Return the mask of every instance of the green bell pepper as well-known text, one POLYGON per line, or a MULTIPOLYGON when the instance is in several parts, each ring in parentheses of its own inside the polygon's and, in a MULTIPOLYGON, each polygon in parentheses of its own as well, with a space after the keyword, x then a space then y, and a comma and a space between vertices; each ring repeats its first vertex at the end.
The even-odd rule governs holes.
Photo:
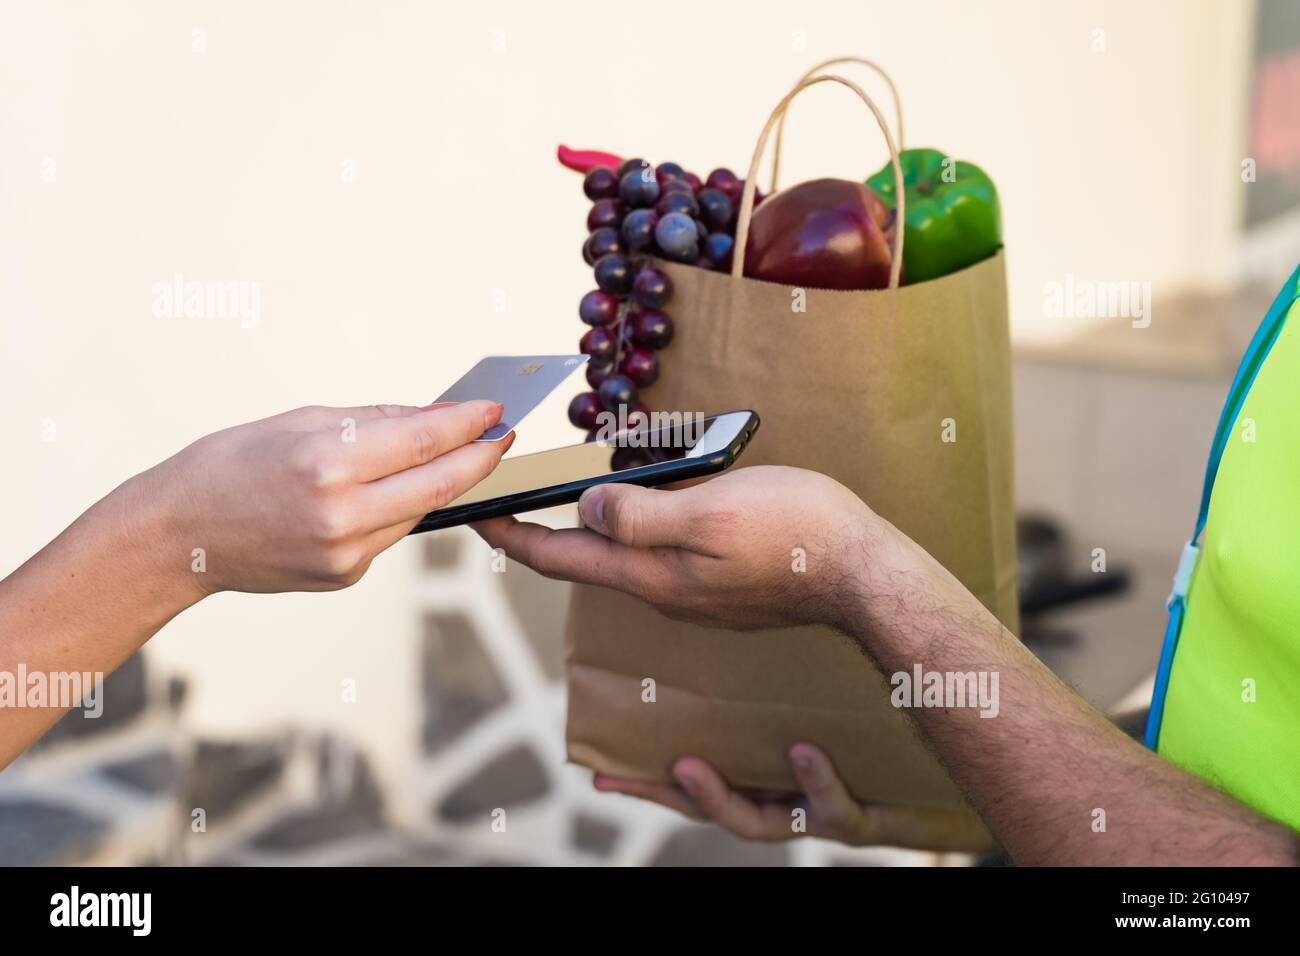
MULTIPOLYGON (((1001 245, 1001 220, 997 191, 991 179, 975 164, 949 159, 943 152, 927 148, 905 149, 899 156, 905 191, 904 275, 907 283, 921 282, 955 272, 994 254, 1001 245)), ((881 170, 865 181, 890 210, 896 208, 896 190, 892 164, 887 163, 881 170)))

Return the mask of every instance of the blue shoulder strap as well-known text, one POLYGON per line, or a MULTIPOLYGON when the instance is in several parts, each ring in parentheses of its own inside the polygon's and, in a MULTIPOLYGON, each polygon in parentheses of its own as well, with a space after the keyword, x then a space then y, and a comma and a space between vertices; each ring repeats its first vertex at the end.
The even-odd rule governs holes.
POLYGON ((1198 515, 1192 535, 1184 547, 1167 601, 1168 616, 1144 739, 1145 745, 1154 750, 1157 746, 1172 663, 1186 609, 1188 586, 1199 555, 1199 540, 1205 528, 1212 491, 1221 459, 1249 391, 1281 329, 1292 303, 1300 298, 1300 266, 1297 267, 1276 298, 1248 346, 1231 385, 1215 434, 1206 470, 1198 515))

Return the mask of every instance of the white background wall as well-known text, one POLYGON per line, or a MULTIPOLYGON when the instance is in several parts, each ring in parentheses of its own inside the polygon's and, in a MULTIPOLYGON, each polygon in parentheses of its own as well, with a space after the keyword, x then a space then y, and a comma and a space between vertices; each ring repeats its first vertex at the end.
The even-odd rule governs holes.
MULTIPOLYGON (((836 54, 859 53, 887 64, 903 91, 910 145, 934 145, 983 165, 1002 187, 1016 337, 1058 339, 1073 328, 1042 318, 1042 283, 1065 276, 1152 281, 1158 292, 1186 284, 1227 282, 1237 202, 1251 6, 1248 2, 926 3, 639 4, 234 2, 10 3, 0 12, 0 434, 4 466, 0 572, 8 572, 114 484, 205 432, 298 405, 426 401, 484 353, 569 351, 579 335, 575 301, 591 283, 579 255, 585 209, 578 179, 553 161, 557 141, 680 162, 702 173, 721 163, 743 171, 766 113, 807 65, 836 54), (191 279, 260 282, 264 310, 260 326, 152 317, 151 287, 179 272, 191 279), (504 290, 507 311, 492 312, 492 289, 504 290), (356 182, 341 181, 344 161, 356 161, 356 182), (58 439, 42 442, 44 421, 54 421, 58 439), (194 30, 204 30, 206 53, 193 50, 194 30), (1091 52, 1100 28, 1106 52, 1091 52)), ((395 764, 412 741, 415 547, 398 546, 353 591, 329 596, 221 596, 188 613, 154 643, 161 660, 197 674, 192 712, 200 723, 231 730, 279 719, 335 724, 395 764), (339 680, 358 680, 359 703, 339 703, 339 680)), ((861 179, 886 158, 870 118, 844 90, 817 88, 793 111, 784 180, 829 175, 861 179)), ((524 429, 520 451, 573 436, 561 417, 568 392, 524 429)))

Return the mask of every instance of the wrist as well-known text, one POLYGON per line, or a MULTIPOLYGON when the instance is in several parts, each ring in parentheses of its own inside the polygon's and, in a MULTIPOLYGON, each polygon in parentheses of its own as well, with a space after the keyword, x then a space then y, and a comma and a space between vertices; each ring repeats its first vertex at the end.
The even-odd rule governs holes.
POLYGON ((169 481, 165 463, 127 480, 102 502, 109 514, 105 516, 113 522, 141 600, 151 609, 149 616, 158 619, 159 625, 210 594, 200 580, 206 558, 185 535, 184 513, 174 483, 169 481))

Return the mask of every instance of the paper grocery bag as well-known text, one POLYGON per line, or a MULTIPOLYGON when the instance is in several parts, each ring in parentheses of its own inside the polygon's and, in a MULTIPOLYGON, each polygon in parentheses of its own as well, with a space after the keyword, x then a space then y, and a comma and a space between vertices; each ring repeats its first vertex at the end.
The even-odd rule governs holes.
MULTIPOLYGON (((813 469, 843 483, 951 570, 1013 633, 1018 628, 1012 494, 1012 448, 1008 307, 1003 253, 936 281, 876 291, 797 289, 729 274, 660 262, 673 282, 674 341, 663 354, 663 376, 644 396, 651 409, 710 413, 753 408, 762 423, 737 467, 777 464, 813 469)), ((573 590, 567 626, 568 754, 578 764, 622 777, 668 782, 674 759, 695 754, 713 764, 734 787, 797 790, 785 753, 793 743, 809 740, 826 750, 856 798, 941 809, 966 806, 959 791, 890 700, 890 684, 849 638, 819 627, 736 633, 672 621, 638 600, 612 590, 580 585, 573 590), (654 702, 642 699, 645 679, 654 679, 654 702)), ((772 124, 769 120, 748 179, 740 226, 747 227, 758 158, 772 124)), ((820 77, 795 88, 774 115, 804 86, 832 79, 865 94, 840 78, 820 77)))

